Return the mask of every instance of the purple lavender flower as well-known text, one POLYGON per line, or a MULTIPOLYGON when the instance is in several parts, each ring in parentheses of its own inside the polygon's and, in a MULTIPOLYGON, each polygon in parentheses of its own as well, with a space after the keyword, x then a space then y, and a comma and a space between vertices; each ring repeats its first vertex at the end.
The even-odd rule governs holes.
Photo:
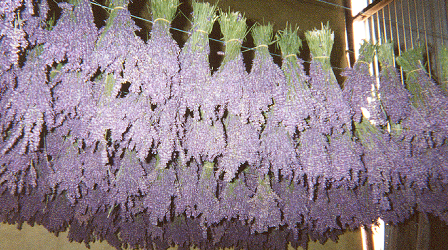
POLYGON ((389 119, 393 123, 398 123, 405 119, 410 115, 410 99, 411 95, 402 83, 398 72, 394 65, 393 57, 394 55, 392 43, 386 43, 379 46, 378 51, 378 57, 381 63, 380 81, 380 85, 378 90, 380 94, 381 103, 389 119))

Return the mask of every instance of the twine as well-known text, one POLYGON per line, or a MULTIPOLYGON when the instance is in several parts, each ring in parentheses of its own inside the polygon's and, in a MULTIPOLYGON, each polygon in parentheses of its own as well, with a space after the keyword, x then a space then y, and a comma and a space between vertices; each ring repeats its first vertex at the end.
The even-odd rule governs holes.
POLYGON ((162 18, 158 18, 153 21, 154 25, 157 21, 164 21, 170 24, 170 23, 171 22, 166 19, 162 18))
POLYGON ((410 74, 416 71, 422 70, 422 68, 419 68, 408 72, 408 74, 410 74))
POLYGON ((214 169, 214 166, 210 164, 203 164, 203 168, 214 169))
POLYGON ((230 43, 228 42, 237 41, 240 45, 241 43, 240 39, 231 39, 227 41, 226 40, 225 44, 230 43))
POLYGON ((199 29, 198 29, 195 31, 203 33, 207 35, 209 34, 209 33, 203 30, 199 29))
POLYGON ((263 44, 256 46, 254 49, 261 47, 265 47, 268 48, 268 45, 264 44, 263 44))
POLYGON ((313 59, 322 58, 329 58, 329 56, 321 56, 317 57, 313 57, 313 59))
POLYGON ((287 57, 293 56, 297 58, 297 55, 295 54, 289 54, 285 56, 284 59, 289 58, 287 57))

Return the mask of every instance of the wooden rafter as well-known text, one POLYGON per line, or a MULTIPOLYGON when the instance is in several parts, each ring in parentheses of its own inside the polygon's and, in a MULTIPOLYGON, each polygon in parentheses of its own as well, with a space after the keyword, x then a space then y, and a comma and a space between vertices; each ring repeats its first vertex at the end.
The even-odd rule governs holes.
POLYGON ((355 16, 354 15, 353 21, 362 21, 368 18, 373 15, 394 0, 376 0, 370 4, 355 16))

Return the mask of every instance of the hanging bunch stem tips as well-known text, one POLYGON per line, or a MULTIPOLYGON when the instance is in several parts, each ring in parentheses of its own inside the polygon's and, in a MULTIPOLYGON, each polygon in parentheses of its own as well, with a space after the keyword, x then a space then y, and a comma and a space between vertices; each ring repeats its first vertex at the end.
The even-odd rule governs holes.
POLYGON ((191 37, 193 50, 198 49, 195 45, 199 43, 205 39, 208 43, 208 36, 212 30, 213 25, 217 18, 216 11, 217 5, 210 5, 208 2, 202 3, 195 1, 192 2, 193 10, 193 21, 192 25, 193 25, 191 32, 191 37))
POLYGON ((245 37, 247 28, 246 19, 242 13, 238 12, 229 12, 229 13, 220 11, 220 15, 218 20, 220 25, 223 36, 225 47, 225 56, 222 65, 224 65, 228 62, 236 58, 241 52, 241 48, 244 37, 245 37))
POLYGON ((165 23, 165 25, 169 26, 169 25, 172 21, 174 18, 178 8, 179 4, 179 0, 151 0, 151 4, 152 16, 154 24, 157 22, 165 23))
POLYGON ((416 48, 405 51, 402 52, 401 55, 396 58, 397 62, 403 69, 407 74, 407 78, 412 77, 416 77, 414 73, 416 69, 417 70, 421 68, 423 69, 424 68, 422 63, 423 59, 423 46, 419 46, 416 48))
POLYGON ((376 51, 377 46, 368 41, 364 40, 363 39, 363 43, 362 43, 359 51, 360 55, 358 62, 364 62, 369 64, 372 62, 374 55, 376 51))
POLYGON ((395 56, 394 55, 394 46, 392 41, 390 41, 377 46, 377 54, 382 67, 386 67, 390 66, 394 67, 395 66, 394 63, 395 56))
POLYGON ((294 60, 298 59, 296 55, 301 51, 299 51, 302 46, 302 41, 298 35, 299 26, 294 29, 293 30, 292 26, 287 24, 286 26, 287 26, 283 31, 279 31, 276 35, 277 45, 281 50, 283 59, 294 60))
POLYGON ((314 29, 310 31, 305 32, 305 37, 308 43, 312 57, 312 60, 315 60, 321 63, 324 69, 327 70, 331 69, 330 58, 331 53, 334 42, 334 34, 329 27, 329 22, 326 26, 322 23, 322 27, 320 30, 314 29))
POLYGON ((256 49, 262 51, 267 54, 269 54, 268 46, 273 43, 272 39, 273 35, 273 26, 270 22, 266 25, 261 25, 257 24, 253 27, 251 31, 253 39, 254 39, 254 44, 256 45, 256 49))

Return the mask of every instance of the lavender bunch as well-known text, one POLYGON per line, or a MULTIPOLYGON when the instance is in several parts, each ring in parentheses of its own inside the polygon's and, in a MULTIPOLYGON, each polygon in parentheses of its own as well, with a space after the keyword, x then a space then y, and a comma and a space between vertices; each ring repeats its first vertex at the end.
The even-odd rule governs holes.
POLYGON ((317 103, 311 94, 311 91, 308 85, 309 78, 305 73, 302 60, 297 57, 299 50, 302 45, 302 41, 297 34, 298 29, 293 30, 290 26, 280 33, 277 34, 278 44, 281 49, 283 58, 282 67, 283 72, 286 78, 286 87, 279 86, 282 96, 276 99, 276 103, 273 108, 275 119, 283 125, 291 136, 295 135, 297 132, 302 131, 309 126, 306 120, 315 114, 315 110, 317 103))
POLYGON ((360 185, 364 181, 363 174, 366 170, 361 158, 364 152, 361 144, 352 137, 350 133, 347 132, 340 135, 330 137, 329 152, 331 159, 331 163, 329 173, 330 174, 325 177, 332 182, 332 186, 336 188, 342 185, 347 188, 354 188, 360 185))
POLYGON ((246 123, 239 117, 230 113, 229 116, 225 119, 224 124, 226 132, 226 148, 222 155, 219 159, 218 164, 219 168, 217 174, 219 175, 224 173, 224 180, 228 182, 235 178, 238 171, 241 165, 247 162, 251 166, 255 166, 259 165, 259 157, 258 153, 260 150, 260 142, 258 133, 256 127, 250 123, 246 123))
POLYGON ((317 128, 311 127, 300 134, 299 142, 299 146, 297 148, 297 152, 302 169, 303 170, 297 174, 300 176, 304 176, 307 183, 309 189, 310 199, 314 197, 313 195, 314 191, 314 186, 319 183, 323 183, 325 181, 321 179, 331 176, 332 173, 330 171, 331 160, 329 152, 330 147, 329 145, 328 138, 320 132, 317 128))
POLYGON ((378 90, 380 94, 381 103, 387 115, 390 122, 394 124, 397 124, 408 117, 411 109, 410 100, 411 95, 402 83, 398 72, 395 67, 393 45, 392 43, 384 43, 379 46, 377 50, 378 58, 381 64, 380 81, 380 86, 378 90))
POLYGON ((320 30, 315 29, 311 31, 307 31, 305 34, 312 57, 312 60, 310 70, 311 83, 313 95, 318 101, 320 116, 315 125, 324 134, 340 133, 351 130, 352 117, 353 115, 348 104, 344 101, 342 91, 331 68, 330 60, 330 56, 334 40, 334 35, 327 26, 322 25, 322 29, 320 30))
POLYGON ((249 217, 249 221, 254 222, 251 226, 251 233, 257 232, 260 233, 268 231, 268 228, 279 227, 281 220, 281 212, 278 203, 279 199, 278 195, 274 192, 270 186, 270 179, 267 175, 262 179, 260 177, 259 182, 255 195, 247 202, 250 204, 249 217))
POLYGON ((80 0, 78 1, 72 1, 73 4, 63 2, 58 4, 62 11, 61 16, 58 20, 57 24, 39 42, 43 43, 44 51, 40 57, 44 64, 52 66, 53 62, 58 63, 64 62, 63 71, 70 71, 83 70, 85 74, 93 74, 96 68, 89 68, 89 61, 94 49, 98 36, 98 31, 94 23, 93 15, 89 0, 80 0))
POLYGON ((261 127, 265 122, 265 118, 263 115, 275 101, 277 105, 281 105, 282 94, 284 93, 286 85, 285 78, 281 69, 274 63, 272 58, 269 53, 268 45, 272 44, 272 33, 273 26, 270 24, 266 25, 257 25, 252 28, 252 34, 256 46, 252 69, 248 77, 247 83, 244 87, 243 94, 249 110, 249 120, 251 123, 259 126, 261 131, 261 127))
MULTIPOLYGON (((49 76, 50 84, 52 85, 55 119, 55 125, 58 126, 66 122, 72 122, 75 120, 85 123, 75 129, 78 131, 82 130, 83 128, 87 129, 89 123, 95 115, 97 111, 97 100, 95 91, 93 87, 96 83, 89 80, 85 80, 79 72, 65 72, 61 71, 62 65, 58 65, 55 69, 51 70, 49 76)), ((87 133, 75 133, 73 135, 77 138, 87 138, 87 133)))
POLYGON ((42 52, 42 47, 39 46, 29 52, 27 61, 21 69, 17 71, 15 78, 10 78, 11 81, 8 85, 15 88, 10 88, 6 91, 1 103, 0 116, 2 119, 0 123, 0 130, 3 142, 1 146, 0 155, 5 155, 12 147, 17 148, 19 154, 24 154, 28 152, 34 152, 38 150, 41 140, 41 132, 44 125, 51 129, 54 123, 54 116, 52 98, 50 86, 47 83, 47 78, 45 72, 35 69, 42 69, 44 66, 38 57, 42 52), (15 87, 12 83, 15 82, 15 87))
POLYGON ((422 64, 423 57, 422 54, 422 47, 404 52, 396 60, 406 73, 406 80, 407 88, 412 95, 411 102, 413 108, 411 117, 420 119, 408 119, 403 122, 403 126, 406 130, 403 135, 406 141, 412 145, 413 151, 417 152, 444 144, 448 137, 448 96, 444 92, 426 73, 422 64), (426 145, 418 144, 413 142, 426 141, 426 145))
MULTIPOLYGON (((240 221, 245 221, 249 219, 249 215, 251 212, 251 205, 249 202, 254 193, 247 185, 248 177, 242 176, 236 179, 231 182, 224 183, 219 199, 219 216, 229 221, 233 219, 237 219, 240 221)), ((258 183, 257 176, 255 176, 256 182, 256 186, 258 183)), ((245 170, 246 175, 250 170, 245 170)))
POLYGON ((280 174, 284 177, 291 179, 295 177, 297 178, 300 171, 300 163, 296 151, 296 142, 287 129, 281 124, 275 122, 274 112, 269 112, 267 115, 267 119, 266 124, 260 136, 260 149, 259 153, 261 158, 261 164, 257 169, 260 173, 265 174, 272 172, 274 175, 275 179, 280 180, 280 174))
POLYGON ((45 151, 47 159, 51 155, 51 161, 49 164, 53 170, 49 175, 48 179, 50 185, 56 193, 61 193, 65 192, 67 199, 73 204, 75 204, 77 199, 81 197, 81 190, 79 186, 84 178, 83 173, 83 163, 78 144, 76 143, 71 143, 71 141, 63 138, 55 133, 46 136, 45 142, 46 146, 45 151))
POLYGON ((114 84, 111 91, 111 96, 116 98, 123 84, 128 81, 132 83, 134 79, 128 75, 128 72, 135 72, 136 59, 135 55, 140 53, 144 44, 142 40, 135 35, 135 32, 138 28, 133 21, 127 8, 128 0, 121 0, 111 2, 109 7, 112 9, 104 27, 99 30, 99 34, 95 45, 95 49, 88 59, 83 71, 85 77, 92 77, 99 67, 103 75, 113 75, 114 84))
POLYGON ((221 66, 218 71, 212 76, 213 85, 218 88, 217 96, 215 96, 219 110, 219 117, 224 115, 226 109, 228 113, 223 122, 226 133, 226 147, 218 163, 218 175, 225 173, 224 179, 227 183, 234 178, 240 166, 246 162, 250 165, 258 164, 259 160, 258 153, 260 144, 257 127, 253 124, 248 122, 248 105, 244 98, 245 88, 247 85, 247 76, 241 54, 241 41, 245 34, 246 26, 245 18, 235 11, 231 13, 221 13, 219 20, 224 37, 226 48, 226 53, 221 66))
POLYGON ((9 152, 5 155, 1 155, 0 160, 0 187, 3 191, 8 190, 12 194, 19 194, 25 191, 29 191, 32 187, 36 187, 38 184, 38 175, 36 170, 36 166, 39 160, 38 155, 35 153, 22 154, 17 148, 15 148, 9 152))
POLYGON ((215 119, 215 106, 213 96, 212 79, 208 59, 210 51, 208 38, 208 34, 211 32, 216 16, 216 6, 212 6, 207 3, 200 3, 193 1, 193 23, 190 37, 183 48, 179 58, 181 67, 181 84, 182 102, 181 107, 184 106, 193 112, 193 117, 187 119, 185 127, 185 136, 183 139, 183 147, 185 148, 187 159, 193 158, 200 163, 207 161, 211 162, 224 151, 225 143, 224 128, 221 122, 213 122, 215 119))
POLYGON ((217 18, 216 13, 216 6, 208 3, 200 3, 193 0, 193 13, 192 28, 190 31, 190 35, 179 56, 180 66, 181 85, 180 88, 182 93, 183 105, 191 111, 195 120, 214 120, 214 107, 213 100, 210 96, 213 90, 212 86, 211 73, 208 59, 210 51, 208 36, 212 30, 214 22, 217 18))
POLYGON ((199 187, 199 174, 198 176, 199 169, 199 165, 193 162, 189 166, 182 164, 177 165, 176 169, 176 173, 177 179, 176 186, 177 192, 174 200, 175 208, 175 212, 177 216, 185 213, 187 218, 196 217, 200 214, 197 210, 197 204, 196 195, 200 192, 199 187))
POLYGON ((286 179, 282 179, 281 181, 272 183, 272 188, 275 193, 279 196, 278 205, 281 209, 282 213, 282 220, 281 224, 286 224, 293 234, 293 238, 296 240, 298 239, 306 221, 310 220, 309 213, 309 196, 305 187, 296 182, 292 182, 286 179))
POLYGON ((182 118, 179 113, 180 101, 175 98, 168 100, 166 104, 160 106, 155 110, 158 121, 158 135, 159 141, 156 145, 157 148, 156 151, 160 159, 159 163, 157 167, 159 168, 163 168, 167 167, 168 163, 172 160, 176 153, 181 151, 180 140, 179 138, 183 138, 183 125, 182 118))
MULTIPOLYGON (((47 22, 47 15, 50 9, 49 5, 47 0, 44 0, 39 2, 34 2, 32 7, 33 11, 26 11, 21 17, 27 21, 24 24, 23 29, 26 33, 28 42, 30 47, 40 44, 47 39, 47 35, 54 25, 54 19, 50 18, 47 22)), ((28 7, 31 7, 29 4, 28 7)), ((29 1, 30 3, 33 1, 29 1)))
POLYGON ((179 0, 171 0, 167 1, 157 0, 152 0, 151 2, 153 25, 150 38, 147 43, 136 47, 130 53, 124 65, 125 69, 124 74, 124 78, 131 83, 129 91, 135 93, 141 93, 145 96, 149 97, 152 103, 156 105, 163 104, 172 96, 176 96, 179 89, 179 65, 178 58, 180 49, 172 37, 169 31, 171 21, 173 20, 179 4, 179 0))
POLYGON ((174 169, 158 169, 155 164, 151 172, 149 172, 147 179, 149 181, 148 188, 141 189, 144 193, 143 202, 143 206, 147 209, 147 213, 149 213, 149 222, 154 225, 156 225, 160 222, 171 219, 172 198, 176 192, 176 175, 174 169))
POLYGON ((6 71, 10 69, 12 65, 17 65, 19 61, 19 55, 23 50, 27 48, 28 44, 24 27, 26 20, 22 19, 23 16, 27 17, 33 15, 33 2, 30 0, 25 1, 25 8, 21 8, 24 4, 23 0, 18 1, 16 0, 7 0, 0 3, 0 16, 2 17, 0 23, 2 27, 0 30, 0 76, 6 71))
POLYGON ((308 78, 303 69, 302 61, 296 56, 301 46, 301 41, 297 34, 297 29, 294 31, 289 27, 277 35, 279 45, 282 50, 283 59, 282 70, 285 76, 286 84, 277 86, 277 93, 274 99, 274 103, 270 112, 266 114, 267 120, 266 125, 261 135, 261 146, 260 155, 262 158, 262 164, 259 168, 260 172, 266 174, 271 170, 276 178, 279 179, 280 170, 284 177, 298 179, 300 171, 300 163, 297 156, 296 149, 297 143, 295 139, 300 131, 302 131, 308 127, 307 121, 314 113, 314 109, 315 101, 307 84, 308 78))
POLYGON ((355 123, 356 127, 356 135, 360 140, 365 149, 362 159, 367 171, 368 182, 372 188, 372 197, 375 203, 378 203, 383 210, 390 210, 390 202, 387 195, 391 192, 391 189, 396 188, 403 184, 402 179, 406 176, 413 175, 411 170, 413 167, 406 153, 395 140, 393 140, 389 134, 376 127, 364 119, 361 123, 355 123))
POLYGON ((217 188, 217 181, 214 175, 214 164, 209 162, 205 162, 202 166, 198 184, 198 192, 196 197, 197 211, 201 214, 200 221, 200 225, 202 229, 202 234, 204 238, 207 238, 207 228, 211 226, 212 224, 217 223, 221 220, 220 213, 219 201, 216 196, 217 188))
POLYGON ((187 159, 193 158, 199 163, 207 161, 212 162, 218 157, 224 153, 226 145, 226 140, 224 132, 224 125, 220 122, 215 122, 212 126, 205 121, 196 121, 192 119, 188 119, 185 125, 185 134, 183 140, 183 146, 186 150, 186 155, 187 159))
POLYGON ((107 203, 112 206, 119 206, 122 212, 122 216, 128 214, 126 213, 132 214, 132 208, 138 206, 135 201, 137 197, 141 196, 147 192, 150 184, 144 168, 134 152, 127 150, 125 150, 123 158, 116 157, 117 163, 116 163, 119 167, 115 173, 110 173, 110 189, 108 193, 108 199, 107 203))
POLYGON ((222 117, 226 109, 232 114, 241 116, 243 120, 248 120, 248 107, 244 100, 243 89, 247 84, 247 73, 245 70, 241 49, 242 39, 244 38, 246 30, 246 18, 237 12, 232 12, 230 13, 221 13, 218 20, 224 37, 225 45, 225 55, 221 65, 217 72, 212 77, 212 88, 214 89, 213 93, 210 93, 213 97, 215 108, 218 108, 218 118, 222 117))
POLYGON ((150 154, 154 153, 154 150, 160 141, 160 138, 158 122, 158 117, 152 107, 150 100, 146 97, 132 93, 129 93, 126 97, 125 107, 126 113, 126 119, 131 125, 123 136, 123 140, 120 144, 120 148, 125 148, 136 152, 138 158, 143 162, 150 154), (128 111, 132 109, 132 113, 128 111))
POLYGON ((376 46, 364 40, 359 52, 359 58, 352 69, 346 69, 341 75, 348 77, 344 82, 343 96, 346 103, 349 103, 354 113, 353 120, 356 122, 360 122, 363 116, 373 124, 384 125, 386 121, 385 113, 382 110, 381 105, 377 91, 377 85, 375 77, 370 74, 370 66, 375 52, 376 46))

